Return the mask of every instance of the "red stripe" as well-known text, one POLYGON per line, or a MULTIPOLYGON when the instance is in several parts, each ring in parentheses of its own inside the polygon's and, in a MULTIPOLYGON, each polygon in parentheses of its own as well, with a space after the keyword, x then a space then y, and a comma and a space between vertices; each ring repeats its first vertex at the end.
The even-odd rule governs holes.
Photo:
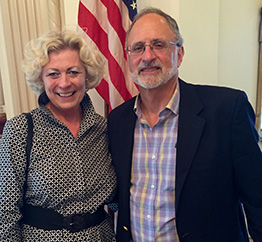
POLYGON ((125 47, 125 42, 126 32, 122 25, 122 20, 122 16, 117 4, 112 0, 101 0, 102 3, 107 7, 108 13, 108 19, 111 25, 114 29, 118 35, 119 38, 122 44, 123 51, 124 55, 124 58, 127 59, 126 54, 124 47, 125 47), (120 22, 121 24, 119 24, 120 22))
POLYGON ((78 20, 78 24, 86 33, 97 45, 99 49, 103 54, 107 58, 106 54, 108 51, 108 40, 107 35, 104 31, 100 26, 97 19, 94 16, 80 1, 79 7, 78 20))
POLYGON ((109 73, 112 83, 125 101, 132 97, 125 85, 125 78, 123 73, 120 67, 117 62, 111 54, 108 48, 108 40, 107 35, 100 26, 97 20, 91 12, 80 2, 79 6, 78 23, 80 27, 84 30, 87 29, 87 33, 88 35, 97 45, 102 54, 108 59, 109 67, 109 73))
POLYGON ((112 107, 110 102, 109 91, 109 87, 107 82, 103 79, 102 79, 100 84, 96 87, 96 90, 98 93, 104 100, 108 105, 108 111, 107 109, 108 113, 106 114, 108 114, 112 111, 112 107))
POLYGON ((109 87, 107 81, 104 79, 102 79, 100 83, 96 88, 97 92, 100 94, 107 103, 110 103, 109 92, 109 87))

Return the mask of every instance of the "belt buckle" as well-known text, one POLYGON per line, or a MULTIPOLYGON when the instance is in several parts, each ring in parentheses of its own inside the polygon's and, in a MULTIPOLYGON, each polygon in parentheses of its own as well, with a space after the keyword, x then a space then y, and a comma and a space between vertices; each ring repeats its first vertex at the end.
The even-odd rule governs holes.
POLYGON ((79 214, 75 214, 70 216, 64 217, 64 227, 72 233, 78 232, 84 229, 85 227, 85 217, 83 215, 79 214))

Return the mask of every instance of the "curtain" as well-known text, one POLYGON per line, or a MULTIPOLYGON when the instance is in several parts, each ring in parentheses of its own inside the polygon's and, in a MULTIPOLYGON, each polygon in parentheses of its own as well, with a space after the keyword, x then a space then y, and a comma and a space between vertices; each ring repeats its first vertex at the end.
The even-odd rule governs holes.
POLYGON ((8 119, 22 112, 27 112, 37 106, 37 96, 27 87, 24 74, 21 70, 21 63, 23 56, 23 50, 26 43, 30 40, 50 30, 59 30, 63 28, 64 24, 64 8, 62 0, 1 0, 0 7, 0 52, 1 56, 0 61, 0 66, 2 81, 4 108, 8 119))

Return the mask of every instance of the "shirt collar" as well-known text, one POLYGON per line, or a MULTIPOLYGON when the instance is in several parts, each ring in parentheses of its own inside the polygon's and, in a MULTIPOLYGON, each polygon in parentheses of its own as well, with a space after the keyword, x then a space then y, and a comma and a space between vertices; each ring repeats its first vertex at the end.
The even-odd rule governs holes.
MULTIPOLYGON (((82 125, 87 129, 94 125, 100 119, 100 115, 99 115, 96 113, 91 100, 88 94, 86 92, 80 104, 82 108, 83 114, 81 125, 82 127, 82 125)), ((52 113, 45 105, 50 101, 45 91, 39 95, 38 99, 38 103, 40 107, 40 109, 53 118, 54 118, 53 114, 52 113)))
MULTIPOLYGON (((179 82, 177 82, 177 84, 175 92, 174 91, 173 95, 170 100, 166 106, 161 112, 162 112, 167 109, 174 113, 176 115, 180 114, 179 113, 179 110, 180 94, 179 82)), ((135 100, 134 107, 133 109, 139 119, 140 118, 142 117, 141 106, 141 98, 140 94, 138 94, 135 100)))

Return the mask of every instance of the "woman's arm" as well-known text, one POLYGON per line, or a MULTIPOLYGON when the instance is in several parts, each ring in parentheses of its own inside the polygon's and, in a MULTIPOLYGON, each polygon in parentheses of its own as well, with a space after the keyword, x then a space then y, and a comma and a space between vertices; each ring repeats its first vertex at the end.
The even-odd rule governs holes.
POLYGON ((20 210, 23 204, 23 191, 25 179, 26 159, 26 148, 27 126, 27 121, 24 115, 20 115, 6 122, 0 144, 0 218, 0 241, 21 241, 22 239, 20 220, 22 216, 20 210))

